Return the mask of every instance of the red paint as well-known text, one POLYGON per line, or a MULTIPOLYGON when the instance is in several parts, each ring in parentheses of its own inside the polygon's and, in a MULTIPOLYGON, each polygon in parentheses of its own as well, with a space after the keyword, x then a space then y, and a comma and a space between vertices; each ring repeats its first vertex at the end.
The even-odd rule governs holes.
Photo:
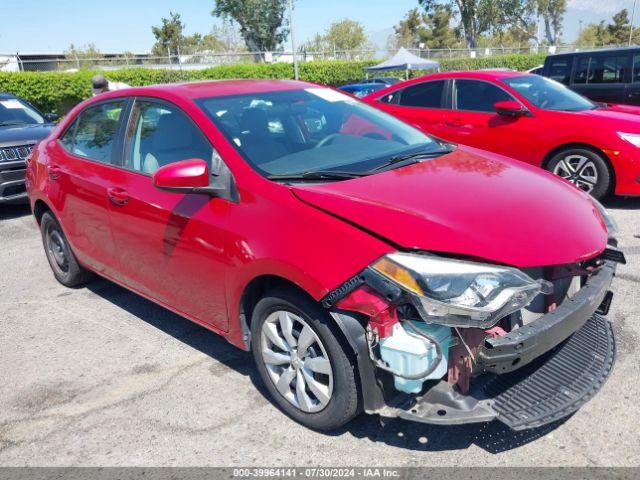
POLYGON ((640 107, 614 105, 597 109, 577 112, 544 110, 535 106, 501 80, 505 78, 528 75, 520 72, 498 71, 474 71, 470 72, 450 72, 427 75, 394 85, 366 96, 363 100, 408 122, 439 138, 483 149, 517 159, 540 167, 554 149, 571 144, 580 144, 592 147, 603 152, 612 165, 615 175, 615 193, 621 195, 640 195, 640 149, 619 137, 616 132, 640 133, 640 107), (531 115, 515 116, 505 116, 490 112, 473 112, 460 110, 407 107, 376 101, 395 91, 417 83, 440 79, 475 79, 493 83, 509 93, 529 111, 531 115))
POLYGON ((153 184, 158 188, 204 188, 209 186, 209 172, 206 161, 199 159, 192 159, 178 162, 163 166, 158 169, 153 176, 153 184))
POLYGON ((336 303, 335 308, 342 310, 347 310, 361 313, 370 317, 369 326, 378 333, 379 338, 384 338, 392 334, 393 327, 398 321, 397 312, 396 308, 366 286, 361 286, 336 303))
MULTIPOLYGON (((233 343, 243 347, 240 313, 241 296, 251 281, 266 275, 281 277, 305 290, 316 301, 382 256, 401 247, 445 252, 520 266, 575 262, 595 255, 605 248, 606 238, 603 224, 587 196, 543 171, 495 155, 465 147, 442 158, 372 176, 340 182, 293 187, 269 181, 253 170, 194 102, 195 98, 256 91, 307 88, 310 83, 262 80, 214 82, 129 89, 100 95, 77 106, 35 151, 28 166, 27 181, 32 206, 43 201, 58 218, 79 261, 88 268, 168 308, 227 337, 233 343), (237 202, 205 195, 165 191, 154 187, 151 176, 83 159, 65 152, 57 139, 83 108, 101 100, 135 95, 161 98, 181 108, 212 143, 232 173, 239 198, 237 202)), ((174 185, 187 181, 199 186, 203 170, 197 162, 156 172, 156 182, 174 185)), ((366 125, 352 125, 353 131, 367 129, 366 125)))
POLYGON ((598 213, 587 195, 549 173, 487 152, 461 146, 454 153, 432 160, 375 175, 340 182, 294 187, 294 192, 300 199, 388 239, 399 247, 453 253, 521 267, 553 265, 575 262, 593 257, 606 247, 607 233, 598 213))

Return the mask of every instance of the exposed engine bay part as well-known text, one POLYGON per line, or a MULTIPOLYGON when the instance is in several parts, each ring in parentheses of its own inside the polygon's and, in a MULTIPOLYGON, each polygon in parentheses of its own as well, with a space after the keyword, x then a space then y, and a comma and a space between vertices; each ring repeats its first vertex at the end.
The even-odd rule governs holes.
POLYGON ((380 358, 375 357, 373 345, 369 352, 379 368, 383 368, 394 375, 394 383, 397 390, 408 393, 418 393, 422 390, 424 382, 431 379, 440 380, 447 371, 449 347, 452 339, 450 327, 428 324, 420 321, 417 325, 408 320, 395 324, 392 334, 378 341, 380 358))

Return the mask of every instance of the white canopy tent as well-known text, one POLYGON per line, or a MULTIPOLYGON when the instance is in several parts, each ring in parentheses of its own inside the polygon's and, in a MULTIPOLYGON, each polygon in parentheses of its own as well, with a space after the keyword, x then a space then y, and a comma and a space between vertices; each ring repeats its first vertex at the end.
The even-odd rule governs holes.
POLYGON ((367 68, 367 72, 394 71, 405 70, 407 78, 409 70, 422 70, 439 69, 439 63, 436 61, 425 59, 411 53, 404 48, 400 48, 398 52, 393 56, 380 64, 367 68))

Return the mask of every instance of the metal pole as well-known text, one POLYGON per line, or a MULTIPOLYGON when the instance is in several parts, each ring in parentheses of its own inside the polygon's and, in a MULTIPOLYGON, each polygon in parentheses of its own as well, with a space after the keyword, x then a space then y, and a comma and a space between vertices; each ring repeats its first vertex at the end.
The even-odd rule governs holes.
POLYGON ((289 10, 289 17, 291 40, 291 44, 293 57, 294 71, 294 79, 298 80, 299 76, 298 75, 298 65, 296 48, 295 37, 295 30, 293 18, 293 0, 289 0, 288 4, 289 10))
POLYGON ((628 46, 631 46, 632 40, 633 31, 634 19, 636 7, 637 0, 634 0, 633 4, 632 15, 631 20, 629 37, 628 46))

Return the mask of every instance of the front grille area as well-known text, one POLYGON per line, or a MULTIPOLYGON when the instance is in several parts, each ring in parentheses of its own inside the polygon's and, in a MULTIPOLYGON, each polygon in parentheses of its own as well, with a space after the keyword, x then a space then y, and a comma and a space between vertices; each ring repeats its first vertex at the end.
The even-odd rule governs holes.
POLYGON ((17 146, 5 147, 0 148, 0 162, 6 162, 20 160, 25 160, 31 153, 33 149, 33 145, 21 145, 17 146))

